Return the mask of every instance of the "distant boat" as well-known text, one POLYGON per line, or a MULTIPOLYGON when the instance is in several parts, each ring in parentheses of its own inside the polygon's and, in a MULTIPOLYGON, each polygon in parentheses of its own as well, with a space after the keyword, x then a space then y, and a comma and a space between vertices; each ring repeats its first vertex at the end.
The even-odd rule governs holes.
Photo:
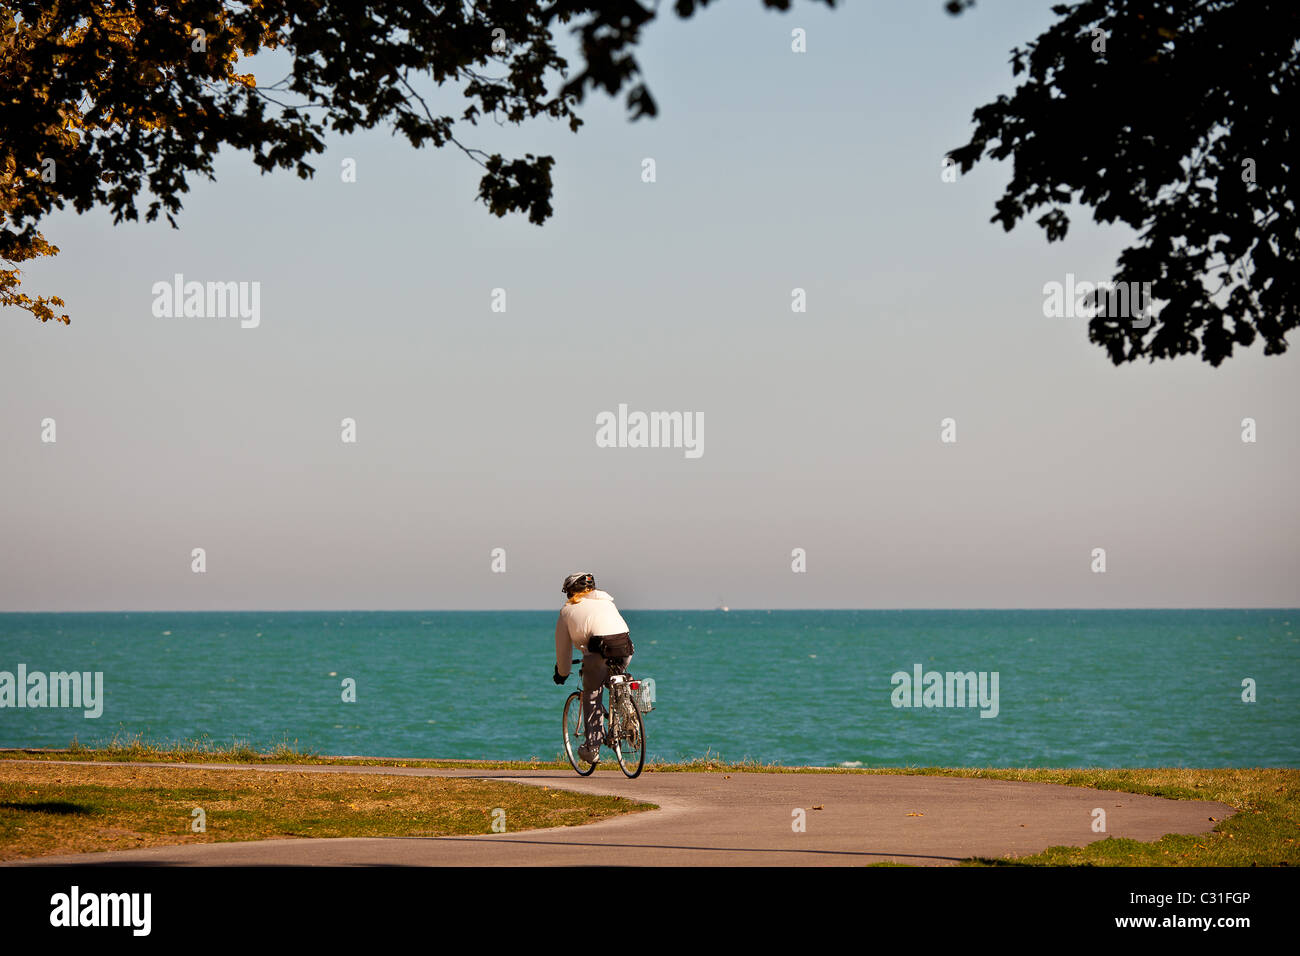
POLYGON ((715 609, 719 611, 725 612, 729 611, 729 607, 724 604, 718 604, 720 605, 715 609))

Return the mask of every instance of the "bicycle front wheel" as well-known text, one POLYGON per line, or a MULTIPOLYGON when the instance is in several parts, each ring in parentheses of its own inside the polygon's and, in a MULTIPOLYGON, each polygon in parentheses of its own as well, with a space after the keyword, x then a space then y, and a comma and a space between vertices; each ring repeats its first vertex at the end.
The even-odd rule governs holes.
POLYGON ((574 691, 567 699, 564 708, 564 748, 568 760, 579 775, 588 776, 594 771, 596 765, 583 760, 577 753, 578 747, 585 743, 585 729, 582 711, 581 692, 574 691))
POLYGON ((615 706, 618 714, 617 729, 614 742, 615 753, 620 767, 628 778, 638 777, 644 765, 646 747, 645 731, 641 715, 632 700, 630 694, 626 692, 621 693, 615 706))

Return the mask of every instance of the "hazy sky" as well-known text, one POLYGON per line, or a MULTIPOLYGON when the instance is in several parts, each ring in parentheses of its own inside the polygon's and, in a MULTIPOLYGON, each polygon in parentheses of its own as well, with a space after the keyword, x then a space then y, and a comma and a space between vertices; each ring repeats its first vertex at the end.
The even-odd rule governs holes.
POLYGON ((586 569, 626 607, 1088 607, 1300 605, 1297 354, 1265 358, 1259 345, 1214 370, 1196 358, 1115 368, 1087 338, 1087 320, 1043 317, 1044 282, 1107 278, 1131 232, 1074 215, 1067 241, 1050 245, 1032 221, 1009 234, 988 221, 1012 169, 987 161, 954 184, 940 180, 943 153, 967 140, 972 110, 1013 87, 1007 54, 1051 23, 1050 3, 984 3, 955 19, 935 0, 856 3, 834 11, 801 2, 785 15, 733 0, 678 22, 666 4, 638 51, 661 115, 630 124, 621 101, 589 97, 579 134, 553 123, 462 130, 470 146, 555 155, 555 216, 545 227, 494 217, 474 199, 481 170, 457 150, 417 151, 385 132, 331 139, 313 180, 259 174, 244 154, 223 155, 216 183, 194 182, 179 223, 112 227, 107 213, 54 216, 43 228, 62 254, 27 270, 27 291, 63 294, 74 321, 67 328, 11 310, 0 314, 0 441, 5 463, 0 510, 0 610, 387 608, 557 607, 564 574, 586 569), (242 329, 238 318, 156 318, 152 287, 179 272, 188 280, 260 282, 260 325, 242 329), (703 416, 703 450, 597 447, 596 415, 630 408, 703 416), (808 30, 808 53, 790 52, 791 28, 808 30), (940 420, 956 419, 957 443, 940 442, 940 420), (1240 421, 1257 420, 1258 442, 1242 443, 1240 421), (807 312, 791 312, 791 289, 806 289, 807 312), (57 443, 41 442, 42 419, 56 419, 57 443), (1106 573, 1092 573, 1092 549, 1106 548, 1106 573), (341 441, 343 418, 356 419, 356 443, 341 441), (657 182, 641 182, 643 158, 655 159, 657 182), (206 549, 206 572, 191 571, 192 549, 206 549), (792 549, 806 550, 806 573, 792 572, 792 549), (356 160, 357 182, 341 182, 343 160, 356 160), (492 572, 492 549, 505 549, 506 573, 492 572), (491 310, 495 288, 506 289, 506 312, 491 310))

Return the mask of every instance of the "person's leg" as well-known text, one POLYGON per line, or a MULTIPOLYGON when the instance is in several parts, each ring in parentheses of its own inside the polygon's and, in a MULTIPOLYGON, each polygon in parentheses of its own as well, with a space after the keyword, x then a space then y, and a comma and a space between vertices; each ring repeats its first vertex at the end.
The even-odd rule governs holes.
POLYGON ((607 665, 602 655, 584 652, 582 668, 583 690, 583 711, 586 734, 586 746, 598 754, 603 731, 601 717, 603 709, 601 698, 604 683, 607 677, 607 665))

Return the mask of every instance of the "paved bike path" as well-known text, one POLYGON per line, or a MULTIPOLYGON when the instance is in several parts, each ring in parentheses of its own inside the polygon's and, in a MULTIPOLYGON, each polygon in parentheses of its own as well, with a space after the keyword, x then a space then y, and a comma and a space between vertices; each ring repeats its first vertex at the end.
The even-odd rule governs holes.
POLYGON ((1153 841, 1168 833, 1205 834, 1236 811, 1221 802, 1181 800, 1052 784, 912 775, 663 772, 628 780, 617 770, 599 770, 588 779, 560 770, 487 770, 338 766, 184 764, 175 766, 211 769, 474 777, 626 797, 658 804, 661 809, 634 813, 579 826, 457 837, 291 839, 162 847, 39 858, 10 865, 410 865, 415 866, 568 865, 849 866, 883 862, 948 866, 967 858, 1028 855, 1054 845, 1082 846, 1108 836, 1153 841), (1094 808, 1105 809, 1106 833, 1093 832, 1094 808), (796 810, 803 810, 804 832, 795 832, 796 810))

